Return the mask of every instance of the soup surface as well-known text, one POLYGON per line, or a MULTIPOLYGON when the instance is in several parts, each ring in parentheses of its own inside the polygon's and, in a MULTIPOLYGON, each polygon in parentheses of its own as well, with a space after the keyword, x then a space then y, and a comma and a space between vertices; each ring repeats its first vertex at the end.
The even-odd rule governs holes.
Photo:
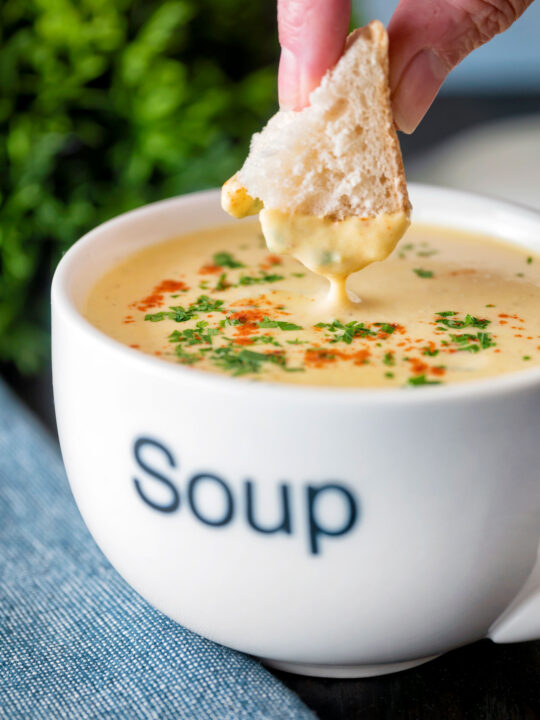
POLYGON ((312 273, 292 257, 269 254, 257 222, 245 221, 163 242, 136 253, 103 276, 90 291, 85 310, 86 318, 104 333, 138 351, 195 369, 258 380, 311 385, 373 387, 417 387, 467 381, 540 365, 540 255, 482 236, 414 225, 387 260, 373 264, 348 278, 349 300, 337 304, 328 302, 328 280, 312 273))

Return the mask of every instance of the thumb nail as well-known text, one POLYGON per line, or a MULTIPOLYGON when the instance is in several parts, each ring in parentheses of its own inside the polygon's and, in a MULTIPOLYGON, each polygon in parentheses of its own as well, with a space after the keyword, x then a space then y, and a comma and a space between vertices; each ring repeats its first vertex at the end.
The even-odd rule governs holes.
POLYGON ((398 85, 392 96, 392 100, 395 123, 400 130, 406 133, 412 133, 416 128, 429 108, 448 73, 448 68, 434 51, 430 49, 425 49, 420 52, 410 61, 402 75, 398 85))

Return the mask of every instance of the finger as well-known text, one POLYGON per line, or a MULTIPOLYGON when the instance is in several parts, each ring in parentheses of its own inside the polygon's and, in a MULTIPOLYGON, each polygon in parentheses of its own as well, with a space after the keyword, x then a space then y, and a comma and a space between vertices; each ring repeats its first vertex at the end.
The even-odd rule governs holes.
POLYGON ((405 132, 412 132, 427 111, 448 73, 473 50, 508 28, 534 0, 401 0, 388 27, 390 43, 390 82, 395 120, 398 127, 405 132))
POLYGON ((308 104, 310 92, 317 87, 326 71, 335 65, 343 51, 350 19, 351 0, 278 0, 278 18, 279 38, 282 49, 278 77, 278 85, 280 106, 285 109, 300 109, 308 104))

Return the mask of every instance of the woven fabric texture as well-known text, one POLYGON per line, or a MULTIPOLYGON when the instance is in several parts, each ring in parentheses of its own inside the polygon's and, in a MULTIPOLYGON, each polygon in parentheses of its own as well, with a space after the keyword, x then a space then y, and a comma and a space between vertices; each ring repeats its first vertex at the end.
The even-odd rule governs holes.
POLYGON ((106 560, 87 531, 72 499, 57 445, 5 386, 0 383, 0 719, 5 720, 95 720, 104 718, 134 720, 165 719, 306 720, 315 718, 301 701, 253 659, 209 641, 181 627, 151 607, 126 584, 106 560))

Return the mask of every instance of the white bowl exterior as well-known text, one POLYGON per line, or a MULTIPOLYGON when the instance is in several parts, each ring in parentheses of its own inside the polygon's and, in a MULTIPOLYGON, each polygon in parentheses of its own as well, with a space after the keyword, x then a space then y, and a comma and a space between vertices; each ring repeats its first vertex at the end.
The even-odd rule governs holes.
MULTIPOLYGON (((397 662, 433 655, 485 636, 522 588, 535 565, 540 537, 540 510, 538 421, 540 416, 540 370, 462 386, 408 391, 339 391, 248 383, 174 366, 125 348, 88 325, 77 311, 93 281, 110 265, 137 247, 200 227, 227 222, 218 209, 216 193, 203 193, 147 207, 100 227, 69 252, 56 274, 53 292, 53 355, 56 409, 64 461, 78 506, 98 544, 126 580, 156 607, 189 628, 231 647, 281 661, 348 665, 397 662), (268 527, 278 522, 281 485, 286 484, 290 495, 291 532, 261 533, 247 523, 246 483, 252 480, 256 521, 268 527), (135 478, 147 499, 164 506, 176 497, 168 484, 144 470, 133 455, 136 441, 144 438, 161 444, 139 443, 140 459, 173 484, 180 502, 177 510, 162 513, 146 504, 136 489, 135 478), (355 524, 343 536, 317 535, 315 552, 310 519, 330 532, 346 526, 353 500, 357 513, 355 524), (219 528, 197 519, 197 511, 209 521, 225 515, 229 491, 235 509, 232 519, 219 528), (193 477, 204 472, 219 478, 197 481, 193 477), (188 483, 196 488, 190 505, 188 483), (340 488, 319 490, 330 483, 340 488)), ((539 249, 540 217, 490 200, 421 187, 411 192, 418 220, 516 238, 519 243, 539 249)))

